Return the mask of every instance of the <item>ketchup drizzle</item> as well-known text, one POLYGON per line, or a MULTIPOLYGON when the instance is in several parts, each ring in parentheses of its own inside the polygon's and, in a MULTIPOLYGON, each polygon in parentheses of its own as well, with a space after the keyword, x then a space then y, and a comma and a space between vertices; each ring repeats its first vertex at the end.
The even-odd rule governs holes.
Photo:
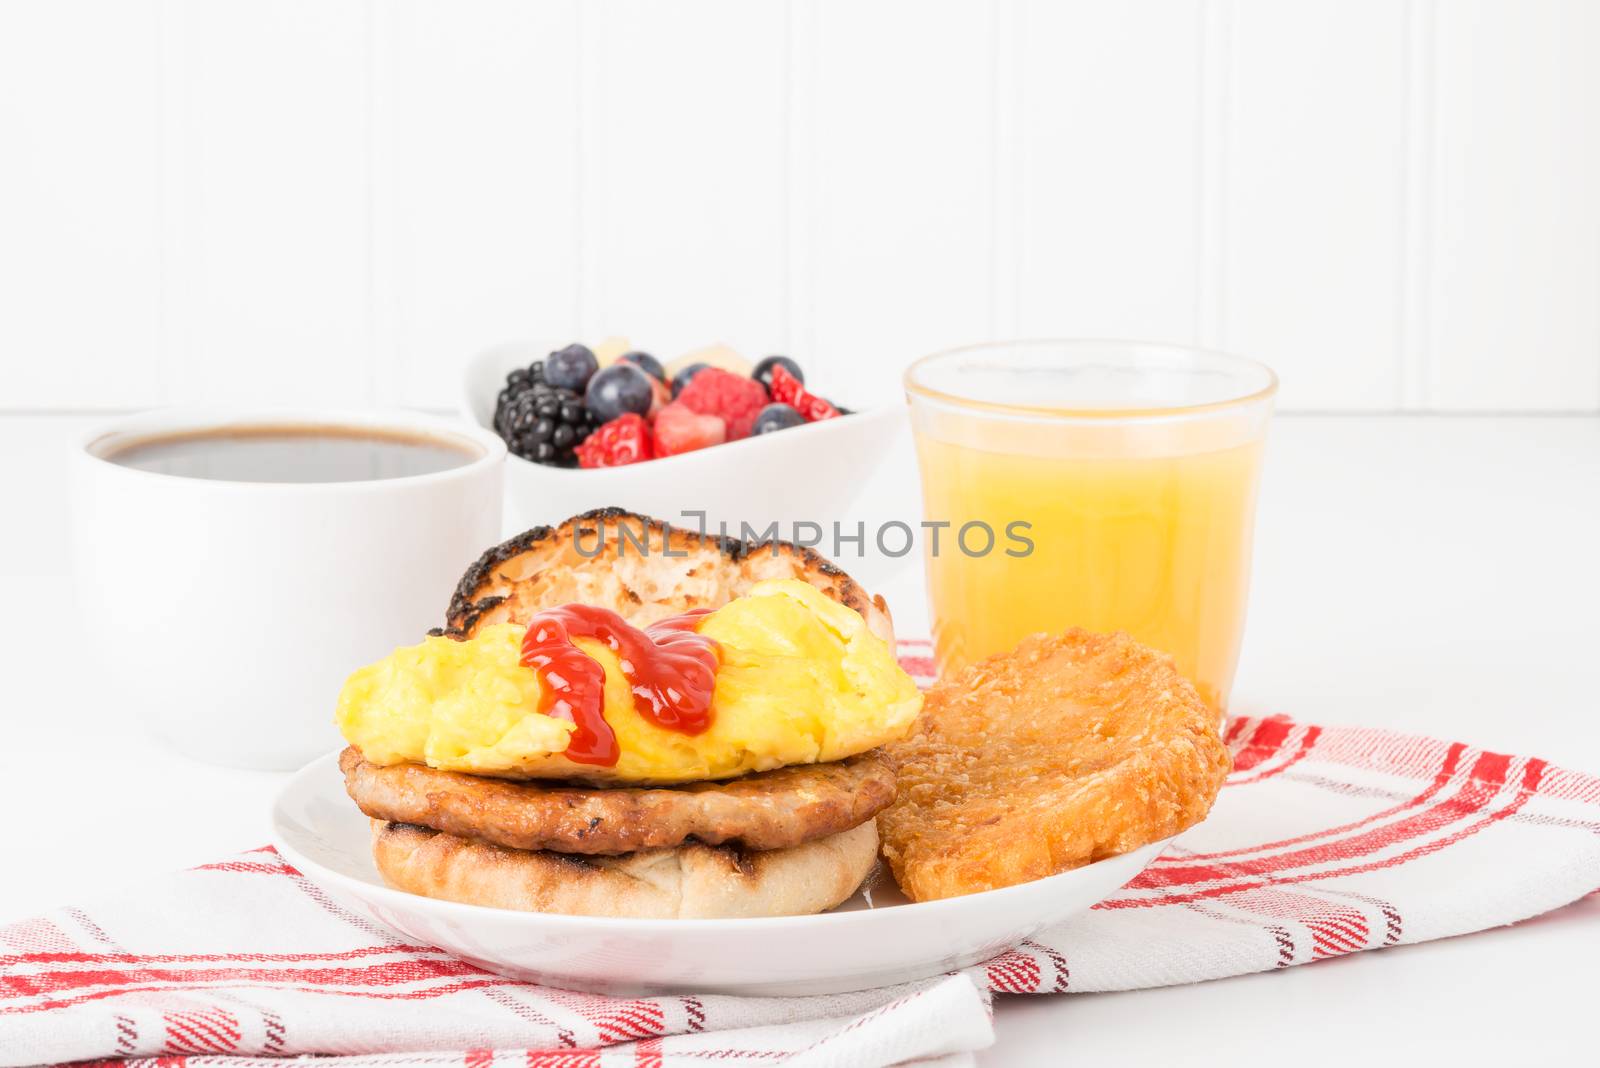
POLYGON ((704 732, 711 723, 711 700, 721 652, 716 642, 694 630, 710 609, 699 609, 661 620, 640 631, 614 612, 596 606, 573 604, 544 610, 532 616, 522 643, 521 663, 538 671, 541 683, 540 713, 572 721, 575 727, 564 755, 573 762, 608 767, 616 765, 621 752, 614 732, 604 717, 604 667, 572 642, 577 636, 600 640, 616 654, 632 690, 635 708, 642 717, 660 727, 692 735, 704 732))

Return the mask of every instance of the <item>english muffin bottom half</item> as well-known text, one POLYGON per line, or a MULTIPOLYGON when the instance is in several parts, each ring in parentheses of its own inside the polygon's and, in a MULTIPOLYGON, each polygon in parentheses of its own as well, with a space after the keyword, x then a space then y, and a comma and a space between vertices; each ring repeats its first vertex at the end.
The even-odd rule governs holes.
POLYGON ((764 917, 813 914, 835 907, 855 893, 877 863, 878 835, 871 819, 847 830, 784 849, 755 850, 695 843, 610 856, 518 850, 472 840, 418 826, 372 820, 373 858, 385 882, 394 888, 439 899, 513 910, 592 916, 663 919, 764 917))

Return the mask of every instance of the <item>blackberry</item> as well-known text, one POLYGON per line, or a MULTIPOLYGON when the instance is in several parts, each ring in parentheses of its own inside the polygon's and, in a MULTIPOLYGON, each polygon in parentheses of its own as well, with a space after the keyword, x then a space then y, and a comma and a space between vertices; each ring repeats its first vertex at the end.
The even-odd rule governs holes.
POLYGON ((507 437, 505 418, 507 408, 514 399, 534 386, 545 383, 545 369, 543 360, 537 360, 525 368, 516 368, 507 374, 505 387, 498 393, 492 426, 503 438, 507 437))
POLYGON ((576 392, 541 382, 529 385, 511 399, 504 409, 502 436, 513 454, 537 463, 558 466, 572 466, 576 463, 574 449, 596 428, 596 422, 576 392))

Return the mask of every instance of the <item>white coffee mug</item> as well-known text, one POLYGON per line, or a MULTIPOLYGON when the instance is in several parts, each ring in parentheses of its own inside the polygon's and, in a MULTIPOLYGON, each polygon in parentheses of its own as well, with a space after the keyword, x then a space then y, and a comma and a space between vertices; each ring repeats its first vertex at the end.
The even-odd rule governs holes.
POLYGON ((74 551, 84 633, 102 654, 112 685, 99 688, 105 699, 135 710, 176 749, 200 759, 237 767, 290 770, 340 744, 331 720, 340 686, 349 673, 442 624, 452 590, 467 566, 500 536, 504 444, 493 434, 465 424, 410 412, 162 410, 125 417, 86 436, 73 459, 74 551), (133 443, 180 434, 265 426, 323 427, 424 439, 464 451, 464 463, 435 473, 349 482, 246 482, 184 477, 125 466, 106 459, 133 443))

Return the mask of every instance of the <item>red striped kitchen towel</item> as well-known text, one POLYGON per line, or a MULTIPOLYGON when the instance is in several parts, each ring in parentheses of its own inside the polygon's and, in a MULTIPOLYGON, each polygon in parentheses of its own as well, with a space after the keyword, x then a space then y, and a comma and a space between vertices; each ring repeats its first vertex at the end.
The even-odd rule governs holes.
MULTIPOLYGON (((266 848, 165 878, 130 896, 0 927, 0 1066, 100 1059, 162 1066, 271 1065, 284 1056, 321 1053, 332 1068, 402 1064, 574 1068, 609 1065, 866 1065, 960 1056, 990 1044, 990 994, 1119 990, 1191 982, 1275 968, 1508 924, 1568 903, 1600 887, 1600 778, 1462 744, 1373 730, 1309 725, 1273 717, 1233 719, 1226 730, 1236 765, 1209 821, 1185 834, 1145 872, 1096 908, 977 968, 891 989, 806 998, 703 996, 614 998, 543 988, 502 978, 423 945, 411 944, 348 913, 266 848)), ((926 661, 907 655, 907 668, 925 674, 926 661)))

